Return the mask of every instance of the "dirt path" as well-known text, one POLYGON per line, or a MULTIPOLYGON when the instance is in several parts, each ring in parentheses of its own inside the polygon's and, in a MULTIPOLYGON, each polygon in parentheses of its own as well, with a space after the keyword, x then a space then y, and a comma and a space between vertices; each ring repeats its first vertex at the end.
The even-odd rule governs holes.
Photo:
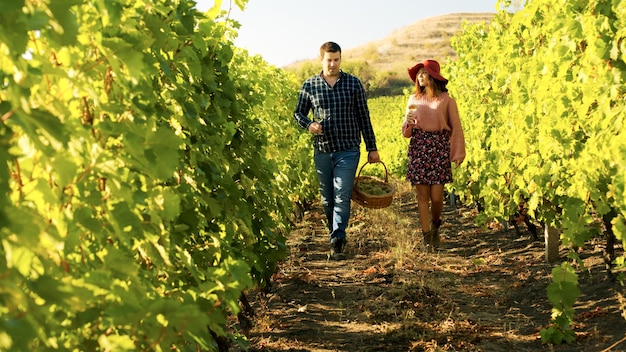
POLYGON ((571 344, 554 346, 541 343, 539 331, 549 323, 551 306, 545 293, 553 266, 544 262, 543 242, 533 241, 531 235, 494 224, 493 229, 478 228, 472 222, 477 213, 471 209, 445 208, 442 245, 437 253, 428 254, 421 250, 421 240, 416 234, 416 204, 410 190, 402 189, 390 208, 373 210, 356 205, 348 235, 347 259, 343 261, 329 260, 327 234, 323 226, 323 213, 317 206, 307 212, 289 237, 290 255, 274 277, 274 285, 270 293, 251 292, 248 297, 256 313, 253 327, 248 334, 251 351, 534 351, 626 351, 626 324, 619 301, 625 290, 608 280, 602 259, 603 240, 597 239, 580 251, 588 271, 580 273, 580 287, 583 294, 578 301, 576 323, 577 341, 571 344))

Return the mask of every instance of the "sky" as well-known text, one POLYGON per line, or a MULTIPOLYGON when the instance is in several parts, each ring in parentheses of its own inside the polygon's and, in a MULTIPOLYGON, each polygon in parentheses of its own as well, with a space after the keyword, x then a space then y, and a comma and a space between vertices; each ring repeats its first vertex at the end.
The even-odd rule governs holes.
MULTIPOLYGON (((233 2, 230 17, 238 21, 241 25, 234 45, 248 50, 251 55, 259 54, 269 63, 278 67, 282 67, 300 60, 316 59, 319 55, 319 48, 325 41, 333 41, 339 44, 343 50, 355 48, 369 42, 385 38, 390 33, 426 18, 453 13, 468 12, 496 12, 496 0, 298 0, 249 0, 243 12, 233 2)), ((213 6, 214 0, 196 0, 199 11, 205 11, 213 6)), ((223 0, 223 8, 228 8, 231 1, 223 0)))

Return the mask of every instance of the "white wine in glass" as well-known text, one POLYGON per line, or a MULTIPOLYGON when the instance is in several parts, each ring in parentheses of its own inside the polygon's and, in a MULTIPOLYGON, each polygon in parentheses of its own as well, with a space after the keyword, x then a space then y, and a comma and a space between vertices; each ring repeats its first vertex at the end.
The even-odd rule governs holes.
MULTIPOLYGON (((414 125, 417 121, 417 118, 413 115, 417 109, 417 105, 416 104, 412 104, 408 106, 408 110, 411 115, 412 115, 413 119, 413 123, 414 125)), ((407 116, 407 122, 411 122, 407 116)))

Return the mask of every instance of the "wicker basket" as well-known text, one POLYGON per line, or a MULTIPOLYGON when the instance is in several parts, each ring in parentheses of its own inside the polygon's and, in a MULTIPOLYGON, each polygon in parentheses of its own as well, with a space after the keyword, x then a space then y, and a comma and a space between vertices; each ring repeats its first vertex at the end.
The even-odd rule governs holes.
POLYGON ((382 180, 374 176, 361 176, 362 169, 370 162, 366 162, 360 169, 354 183, 352 194, 352 200, 365 207, 375 209, 384 208, 390 206, 394 195, 396 191, 396 187, 388 182, 388 171, 385 164, 381 161, 380 162, 385 169, 385 180, 382 180), (370 194, 359 187, 359 183, 364 183, 369 182, 379 183, 389 189, 387 193, 379 195, 370 194))

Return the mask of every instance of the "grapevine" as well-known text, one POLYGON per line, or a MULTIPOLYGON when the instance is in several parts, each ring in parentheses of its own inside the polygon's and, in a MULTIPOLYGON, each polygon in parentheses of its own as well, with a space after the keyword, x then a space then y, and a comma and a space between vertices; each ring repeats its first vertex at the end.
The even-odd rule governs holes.
MULTIPOLYGON (((483 222, 490 218, 506 220, 522 206, 536 220, 561 230, 561 242, 574 248, 602 232, 602 224, 594 219, 603 218, 610 224, 617 239, 626 242, 625 162, 626 140, 624 136, 624 79, 626 75, 626 48, 624 44, 626 17, 624 2, 620 0, 601 0, 588 2, 528 0, 523 9, 514 14, 502 9, 490 23, 466 26, 462 35, 452 41, 459 58, 450 66, 451 88, 457 95, 467 142, 468 155, 464 167, 455 170, 455 190, 467 203, 479 202, 484 206, 483 222)), ((555 342, 572 341, 573 306, 572 291, 554 287, 564 287, 565 282, 577 286, 577 274, 559 275, 571 271, 570 266, 580 263, 572 250, 573 263, 566 263, 554 276, 555 283, 547 290, 551 301, 556 302, 552 328, 542 332, 542 340, 555 342)), ((510 2, 500 1, 501 8, 506 9, 510 2)))
MULTIPOLYGON (((183 350, 192 345, 205 350, 223 349, 224 340, 240 341, 237 330, 230 329, 229 317, 238 313, 241 295, 254 285, 266 285, 279 260, 284 257, 290 199, 308 197, 311 189, 290 190, 304 150, 295 148, 299 140, 281 140, 280 151, 275 150, 276 134, 294 135, 288 110, 295 93, 284 94, 274 88, 282 86, 285 92, 297 91, 292 78, 233 46, 234 24, 220 16, 221 0, 206 14, 197 12, 194 1, 181 0, 155 1, 107 1, 4 1, 0 34, 0 163, 9 166, 0 168, 0 301, 0 350, 66 349, 131 351, 142 350, 183 350), (301 151, 292 157, 276 158, 291 148, 301 151)), ((242 8, 246 1, 236 1, 242 8)))

